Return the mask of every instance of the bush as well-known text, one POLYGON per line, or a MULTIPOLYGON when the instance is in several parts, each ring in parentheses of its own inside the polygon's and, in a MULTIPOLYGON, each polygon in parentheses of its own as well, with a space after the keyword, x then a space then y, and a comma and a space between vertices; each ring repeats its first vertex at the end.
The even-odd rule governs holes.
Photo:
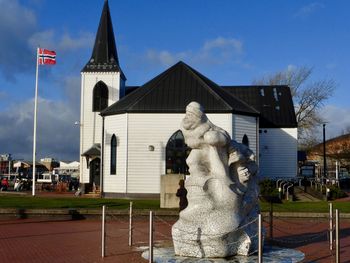
POLYGON ((265 179, 259 182, 260 193, 260 195, 265 201, 272 202, 281 202, 281 200, 279 198, 279 193, 277 188, 276 190, 275 181, 269 179, 265 179))
POLYGON ((330 190, 329 195, 329 199, 332 200, 338 199, 341 198, 347 197, 347 194, 342 190, 338 187, 336 186, 330 186, 329 188, 330 190))

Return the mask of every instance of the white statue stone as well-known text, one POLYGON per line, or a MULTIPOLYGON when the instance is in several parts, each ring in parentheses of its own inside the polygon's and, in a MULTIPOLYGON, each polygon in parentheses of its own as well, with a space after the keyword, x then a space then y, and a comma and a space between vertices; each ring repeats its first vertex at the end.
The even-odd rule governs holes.
POLYGON ((245 145, 232 141, 228 133, 210 122, 205 114, 201 105, 196 102, 191 102, 186 108, 186 115, 182 122, 182 131, 187 145, 192 149, 186 161, 189 167, 190 175, 184 184, 187 190, 188 207, 180 212, 179 219, 172 227, 172 232, 175 254, 180 256, 199 257, 226 257, 234 255, 248 255, 257 251, 258 245, 258 229, 256 220, 259 212, 257 177, 257 166, 253 152, 245 145))

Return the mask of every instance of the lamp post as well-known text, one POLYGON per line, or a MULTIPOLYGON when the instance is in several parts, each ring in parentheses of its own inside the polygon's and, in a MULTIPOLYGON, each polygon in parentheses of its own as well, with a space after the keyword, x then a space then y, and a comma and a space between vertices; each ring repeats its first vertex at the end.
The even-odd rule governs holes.
POLYGON ((323 123, 323 157, 324 165, 323 163, 324 169, 323 174, 324 178, 325 178, 329 177, 327 175, 327 170, 326 155, 326 142, 325 129, 326 123, 323 123))
POLYGON ((8 161, 8 169, 9 179, 10 181, 11 167, 11 154, 9 154, 8 161))

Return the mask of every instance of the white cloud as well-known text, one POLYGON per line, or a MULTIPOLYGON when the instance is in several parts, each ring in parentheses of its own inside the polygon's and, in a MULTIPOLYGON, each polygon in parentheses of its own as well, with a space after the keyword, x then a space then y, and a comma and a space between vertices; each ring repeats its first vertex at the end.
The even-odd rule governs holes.
POLYGON ((74 38, 68 33, 61 34, 57 33, 53 30, 45 30, 47 31, 38 32, 34 33, 28 40, 28 44, 33 48, 37 47, 39 45, 46 48, 54 50, 60 52, 74 51, 74 50, 87 47, 91 47, 94 39, 93 33, 81 32, 74 38))
POLYGON ((36 48, 39 44, 42 47, 54 50, 61 53, 73 51, 78 49, 92 46, 94 38, 93 33, 81 32, 73 36, 68 32, 62 32, 50 29, 42 30, 38 29, 37 17, 34 11, 26 7, 17 0, 0 0, 0 35, 4 37, 0 40, 0 50, 7 52, 0 52, 0 73, 8 80, 15 81, 17 73, 27 73, 35 70, 35 56, 36 48))
MULTIPOLYGON (((39 98, 38 108, 37 131, 37 154, 38 158, 45 157, 53 157, 58 159, 71 160, 77 160, 79 157, 79 129, 73 124, 79 117, 77 113, 70 107, 66 103, 58 101, 53 101, 39 98)), ((0 133, 0 144, 3 152, 7 152, 12 154, 14 158, 23 158, 29 160, 31 159, 33 136, 33 116, 34 100, 28 100, 18 105, 13 105, 5 111, 1 112, 2 118, 0 133)))
POLYGON ((318 2, 314 2, 300 8, 294 15, 296 17, 305 18, 316 12, 321 9, 325 8, 325 5, 322 3, 318 2))
POLYGON ((189 56, 188 52, 172 53, 170 52, 165 50, 161 51, 152 50, 152 49, 147 51, 145 57, 147 61, 152 63, 153 64, 159 65, 169 66, 175 63, 180 60, 186 60, 189 56))
POLYGON ((45 30, 47 31, 38 32, 34 32, 28 40, 28 44, 31 48, 35 50, 38 46, 43 47, 49 49, 53 49, 54 43, 54 39, 53 41, 54 35, 54 31, 52 30, 45 30))
POLYGON ((214 49, 226 50, 227 49, 231 51, 229 52, 233 52, 237 54, 238 54, 242 53, 243 49, 243 43, 240 41, 236 39, 232 38, 226 39, 228 38, 219 37, 218 38, 211 40, 205 42, 202 48, 202 51, 211 51, 214 49))
POLYGON ((327 121, 326 128, 327 139, 339 136, 339 135, 343 134, 344 130, 350 127, 350 108, 340 107, 333 105, 328 105, 323 108, 321 112, 321 116, 327 121))
POLYGON ((192 64, 211 65, 218 65, 227 63, 228 61, 232 61, 243 66, 247 66, 246 64, 241 62, 241 57, 243 54, 243 42, 237 39, 233 38, 229 38, 217 37, 217 38, 205 41, 199 49, 195 51, 189 50, 178 52, 171 52, 167 50, 163 50, 159 51, 152 49, 148 49, 144 57, 146 62, 156 65, 169 66, 175 63, 180 60, 184 60, 192 64))
POLYGON ((93 43, 94 39, 94 35, 91 33, 85 32, 81 32, 76 36, 78 37, 74 38, 67 33, 63 34, 62 38, 60 40, 58 45, 59 49, 64 50, 74 50, 82 48, 91 47, 93 43))
POLYGON ((7 52, 0 52, 0 72, 9 80, 14 80, 16 73, 28 71, 33 69, 32 62, 35 61, 35 56, 30 48, 27 44, 26 40, 35 32, 37 25, 36 17, 33 11, 23 6, 16 0, 7 1, 5 0, 0 0, 0 35, 3 36, 0 42, 0 50, 7 52))

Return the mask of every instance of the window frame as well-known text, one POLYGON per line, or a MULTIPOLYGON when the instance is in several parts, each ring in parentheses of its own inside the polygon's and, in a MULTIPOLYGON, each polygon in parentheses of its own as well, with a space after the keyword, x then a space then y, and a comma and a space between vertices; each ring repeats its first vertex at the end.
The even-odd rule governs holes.
POLYGON ((107 85, 102 81, 98 81, 95 85, 93 89, 92 106, 92 111, 95 112, 99 112, 103 110, 108 107, 109 90, 108 89, 107 85))
POLYGON ((242 139, 242 144, 247 145, 245 146, 249 147, 249 137, 246 135, 248 134, 244 134, 243 138, 242 139))
POLYGON ((115 134, 113 134, 111 138, 110 155, 110 174, 112 175, 116 175, 117 161, 117 139, 115 134))
POLYGON ((180 174, 189 174, 189 169, 186 163, 186 160, 191 150, 185 143, 183 134, 181 130, 178 130, 172 134, 168 140, 165 150, 165 174, 175 174, 173 173, 180 174))

